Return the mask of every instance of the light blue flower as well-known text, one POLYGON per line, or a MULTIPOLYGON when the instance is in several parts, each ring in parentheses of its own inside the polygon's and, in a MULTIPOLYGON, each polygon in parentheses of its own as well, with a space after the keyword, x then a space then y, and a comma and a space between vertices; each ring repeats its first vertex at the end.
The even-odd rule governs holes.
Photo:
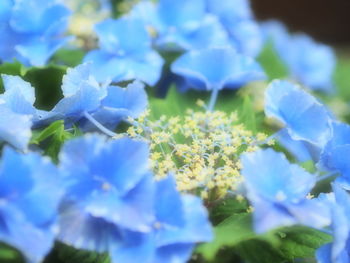
POLYGON ((83 61, 92 61, 92 71, 94 75, 99 82, 104 82, 110 79, 116 82, 138 79, 152 86, 157 82, 160 77, 163 64, 163 60, 160 55, 151 49, 151 39, 143 22, 139 19, 134 19, 130 17, 126 17, 116 20, 108 19, 96 25, 95 29, 99 39, 100 49, 89 51, 83 61))
POLYGON ((176 189, 174 179, 170 178, 157 182, 153 178, 148 166, 148 147, 146 143, 125 138, 107 141, 104 137, 93 135, 71 140, 65 144, 60 154, 61 168, 67 172, 66 178, 68 187, 66 198, 61 207, 60 228, 59 240, 78 248, 92 250, 100 252, 109 252, 113 262, 122 262, 129 263, 141 260, 146 263, 165 262, 186 262, 189 258, 195 243, 210 240, 212 236, 211 229, 205 209, 198 198, 190 196, 181 196, 176 189))
MULTIPOLYGON (((139 116, 147 109, 148 103, 147 95, 145 91, 144 86, 142 83, 136 81, 129 84, 126 88, 122 88, 117 86, 107 86, 107 93, 106 97, 102 99, 100 107, 95 111, 91 115, 94 119, 107 128, 114 130, 120 121, 129 117, 137 118, 139 116)), ((88 120, 84 119, 79 122, 79 125, 82 129, 87 130, 94 128, 88 120)))
POLYGON ((268 117, 274 118, 281 122, 286 128, 292 139, 297 140, 303 140, 313 144, 321 149, 325 145, 330 138, 332 133, 332 118, 326 108, 312 96, 303 90, 298 86, 287 81, 275 80, 269 84, 265 94, 265 112, 268 117))
POLYGON ((235 48, 240 52, 247 55, 255 57, 259 54, 263 45, 263 36, 261 32, 259 24, 254 20, 253 14, 248 0, 235 0, 225 1, 207 0, 207 8, 209 12, 217 16, 228 34, 230 41, 231 45, 235 48))
POLYGON ((308 199, 307 196, 315 185, 316 179, 314 175, 310 174, 300 167, 289 163, 285 156, 270 149, 266 149, 251 153, 244 154, 241 158, 243 167, 242 173, 247 191, 247 195, 254 208, 254 227, 256 232, 260 233, 282 226, 288 226, 296 224, 301 224, 313 227, 322 227, 329 224, 329 214, 327 206, 319 200, 315 199, 308 199))
POLYGON ((349 244, 350 240, 350 200, 349 194, 338 185, 334 183, 333 188, 334 194, 328 194, 328 202, 330 207, 332 223, 331 225, 332 229, 333 238, 333 242, 325 245, 318 249, 316 253, 317 263, 346 263, 350 261, 350 248, 349 244))
POLYGON ((318 43, 309 36, 301 33, 290 35, 284 25, 276 21, 272 21, 262 26, 268 39, 271 39, 278 54, 289 70, 292 77, 293 77, 298 81, 312 89, 325 91, 327 92, 331 91, 333 87, 333 83, 332 79, 336 63, 336 57, 333 50, 329 46, 318 43))
POLYGON ((75 123, 82 128, 91 130, 95 125, 97 120, 98 125, 104 125, 113 130, 121 120, 130 117, 137 117, 147 108, 147 97, 143 84, 136 82, 129 84, 126 89, 116 86, 108 86, 108 83, 101 85, 96 81, 92 74, 90 64, 83 64, 69 70, 63 78, 62 90, 64 96, 51 111, 42 117, 40 124, 47 124, 55 120, 63 119, 68 126, 75 123), (91 117, 94 123, 90 123, 91 117))
POLYGON ((46 64, 51 55, 59 48, 65 44, 70 39, 62 35, 66 28, 70 11, 64 6, 53 0, 32 0, 20 1, 4 0, 0 5, 0 35, 2 36, 0 46, 0 59, 3 61, 10 61, 16 59, 27 65, 41 66, 46 64), (32 14, 35 9, 35 15, 32 14))
POLYGON ((1 113, 0 128, 0 138, 21 150, 26 150, 31 136, 31 127, 36 125, 46 113, 45 111, 38 110, 33 106, 35 99, 34 88, 27 82, 17 76, 3 75, 2 76, 5 92, 0 95, 0 109, 1 113))
POLYGON ((350 189, 350 166, 348 158, 350 153, 350 126, 344 123, 334 121, 332 124, 333 129, 333 133, 331 139, 327 143, 323 149, 320 158, 318 165, 321 169, 324 169, 331 172, 339 172, 341 176, 337 178, 337 182, 347 189, 350 189))
POLYGON ((158 4, 154 4, 147 1, 143 1, 135 6, 130 13, 131 16, 142 20, 154 33, 154 40, 155 46, 159 49, 167 51, 180 51, 222 46, 229 46, 230 44, 227 32, 216 16, 207 12, 205 0, 181 0, 177 1, 161 0, 158 4))
POLYGON ((249 82, 264 79, 265 75, 263 70, 257 62, 252 58, 239 54, 233 48, 212 48, 204 50, 187 52, 176 60, 171 66, 171 71, 185 78, 188 84, 188 88, 192 88, 200 90, 211 90, 215 89, 219 90, 226 88, 237 89, 249 82))
POLYGON ((18 153, 11 149, 6 147, 3 152, 1 163, 0 189, 1 189, 0 197, 1 201, 0 208, 0 217, 2 223, 0 229, 0 241, 16 248, 23 254, 27 262, 33 263, 42 261, 53 245, 57 228, 57 213, 59 203, 63 194, 63 189, 57 169, 48 159, 44 158, 37 154, 31 153, 24 155, 18 153))

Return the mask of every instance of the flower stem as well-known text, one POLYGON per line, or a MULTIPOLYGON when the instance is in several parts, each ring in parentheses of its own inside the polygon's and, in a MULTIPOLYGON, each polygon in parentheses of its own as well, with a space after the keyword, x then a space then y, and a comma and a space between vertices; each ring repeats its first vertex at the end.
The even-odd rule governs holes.
POLYGON ((102 132, 109 136, 113 137, 117 136, 117 134, 111 131, 105 127, 95 119, 87 112, 85 110, 84 115, 93 125, 94 125, 102 132))
POLYGON ((213 88, 212 91, 209 103, 208 109, 209 111, 213 111, 216 103, 219 91, 219 89, 215 88, 213 88))

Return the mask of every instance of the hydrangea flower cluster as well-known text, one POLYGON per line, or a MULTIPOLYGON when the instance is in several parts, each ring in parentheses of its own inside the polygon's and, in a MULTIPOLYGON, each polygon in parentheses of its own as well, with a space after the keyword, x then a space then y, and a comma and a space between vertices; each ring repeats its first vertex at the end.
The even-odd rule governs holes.
MULTIPOLYGON (((150 142, 152 166, 155 173, 156 178, 160 179, 166 177, 170 173, 174 174, 177 182, 177 188, 181 191, 195 193, 200 193, 201 197, 205 199, 216 200, 224 197, 229 193, 236 192, 242 182, 242 178, 240 173, 241 167, 239 156, 245 152, 253 152, 259 149, 259 145, 266 144, 272 145, 273 141, 267 140, 267 136, 260 132, 256 136, 239 123, 236 111, 229 115, 224 112, 219 111, 209 112, 195 111, 188 109, 186 114, 182 117, 177 116, 168 118, 163 115, 158 121, 151 121, 147 115, 143 115, 137 119, 128 119, 132 126, 128 130, 128 135, 134 138, 143 139, 150 142)), ((200 106, 205 102, 199 101, 200 106)))
POLYGON ((0 34, 2 38, 0 45, 0 61, 12 61, 15 59, 26 65, 40 66, 45 65, 51 56, 71 38, 62 36, 66 29, 70 12, 66 7, 55 0, 3 0, 0 5, 0 34), (36 14, 34 16, 32 11, 35 10, 36 14))

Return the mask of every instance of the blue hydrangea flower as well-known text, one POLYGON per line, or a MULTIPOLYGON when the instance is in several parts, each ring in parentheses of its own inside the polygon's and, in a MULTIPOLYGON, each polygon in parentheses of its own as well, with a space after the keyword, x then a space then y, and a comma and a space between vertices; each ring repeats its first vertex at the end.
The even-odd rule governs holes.
POLYGON ((134 262, 139 259, 146 263, 165 262, 185 262, 189 259, 194 243, 211 240, 212 235, 206 212, 199 199, 191 196, 182 196, 177 192, 174 180, 170 178, 156 183, 153 178, 148 166, 148 147, 146 143, 125 138, 108 141, 103 137, 92 135, 70 141, 65 144, 60 155, 62 169, 67 172, 66 178, 68 187, 67 194, 60 211, 61 215, 60 219, 61 229, 59 236, 60 240, 77 248, 93 250, 100 252, 109 252, 113 262, 134 262))
POLYGON ((7 142, 16 148, 20 150, 25 151, 26 150, 32 134, 31 130, 32 124, 32 116, 29 115, 19 114, 12 111, 3 103, 0 103, 0 140, 7 142))
MULTIPOLYGON (((122 88, 117 86, 107 86, 107 94, 105 98, 101 100, 101 104, 99 108, 91 114, 94 119, 107 128, 114 129, 121 120, 126 118, 131 117, 135 118, 141 115, 146 109, 148 105, 148 101, 146 92, 142 83, 136 81, 129 84, 126 88, 122 88)), ((86 130, 92 128, 91 123, 85 119, 79 122, 80 127, 86 130)))
POLYGON ((265 73, 258 63, 252 58, 239 54, 233 48, 213 48, 204 50, 187 52, 176 60, 171 66, 171 71, 185 78, 187 82, 188 88, 192 88, 200 90, 208 90, 228 88, 235 89, 240 87, 251 81, 260 80, 265 78, 265 73))
POLYGON ((338 185, 334 183, 333 188, 334 194, 329 194, 328 201, 330 207, 332 223, 331 225, 332 229, 333 238, 333 242, 325 245, 318 249, 316 253, 317 263, 346 263, 350 261, 350 222, 350 199, 349 194, 345 191, 338 185))
POLYGON ((184 0, 177 1, 165 0, 160 0, 158 4, 153 4, 148 1, 144 1, 134 7, 130 14, 133 17, 139 18, 154 32, 155 44, 158 48, 162 50, 179 51, 231 45, 230 44, 228 35, 218 18, 214 15, 207 13, 205 0, 196 0, 192 1, 184 0))
POLYGON ((327 170, 331 172, 339 172, 341 176, 337 178, 337 181, 342 184, 344 188, 350 189, 350 166, 348 158, 350 153, 350 126, 344 123, 334 121, 332 124, 333 129, 333 133, 331 138, 325 146, 321 154, 320 159, 318 166, 323 169, 327 170))
POLYGON ((71 69, 68 69, 67 73, 63 78, 62 90, 64 96, 50 112, 43 117, 41 123, 48 123, 60 119, 64 119, 67 125, 75 123, 79 124, 83 129, 91 129, 92 125, 86 119, 88 115, 95 119, 100 124, 107 126, 109 128, 114 129, 121 120, 130 116, 135 117, 139 116, 147 107, 147 97, 143 84, 136 82, 129 84, 126 89, 116 86, 100 85, 92 75, 92 70, 89 64, 83 64, 71 69))
POLYGON ((291 76, 303 84, 315 90, 320 90, 328 92, 332 90, 333 86, 332 79, 336 63, 336 58, 333 50, 328 46, 316 42, 309 36, 302 33, 290 35, 284 25, 276 21, 272 21, 262 25, 268 39, 271 39, 278 54, 290 71, 291 76))
POLYGON ((18 76, 2 75, 5 92, 0 95, 1 104, 0 105, 1 116, 0 125, 0 135, 1 139, 9 143, 20 150, 26 150, 31 136, 31 127, 36 125, 47 112, 38 110, 33 106, 35 99, 34 88, 27 82, 23 80, 18 76))
POLYGON ((0 235, 0 241, 16 248, 23 253, 25 260, 31 263, 38 262, 40 263, 53 246, 57 228, 57 213, 59 203, 63 194, 63 189, 57 169, 48 159, 44 158, 37 154, 31 153, 25 155, 20 154, 9 148, 5 147, 2 156, 0 174, 0 187, 1 191, 0 196, 1 201, 0 206, 0 216, 1 220, 0 235))
POLYGON ((109 79, 117 82, 135 79, 138 79, 152 86, 157 82, 160 77, 163 64, 163 60, 158 53, 152 50, 151 45, 151 39, 143 22, 139 19, 134 19, 130 17, 126 17, 116 20, 108 19, 96 25, 95 29, 99 39, 100 49, 88 52, 83 61, 92 61, 92 71, 94 75, 99 82, 104 82, 109 79))
POLYGON ((26 65, 40 66, 45 65, 47 61, 53 53, 70 39, 62 35, 66 28, 68 19, 70 12, 66 7, 54 0, 28 0, 24 1, 4 0, 0 5, 0 33, 1 37, 0 50, 0 60, 5 61, 12 61, 14 58, 26 65), (35 15, 32 14, 35 9, 35 15))
POLYGON ((288 129, 282 129, 276 133, 276 137, 275 137, 279 143, 280 144, 285 148, 300 162, 305 162, 319 159, 320 151, 320 149, 305 141, 299 140, 295 140, 291 138, 287 130, 288 129))
POLYGON ((300 167, 289 163, 285 156, 270 149, 266 149, 251 153, 244 154, 241 158, 243 167, 242 173, 247 191, 247 195, 254 208, 254 227, 257 233, 264 232, 282 226, 287 226, 295 224, 301 224, 314 227, 322 227, 329 224, 329 215, 327 206, 319 200, 315 199, 308 199, 307 196, 315 185, 316 179, 314 175, 310 174, 300 167))
POLYGON ((254 19, 249 0, 235 0, 225 1, 207 0, 207 8, 209 12, 217 16, 222 24, 225 28, 230 40, 231 45, 237 49, 240 52, 244 54, 249 55, 254 57, 259 54, 263 45, 263 37, 259 25, 254 19))
POLYGON ((313 97, 297 86, 287 81, 276 80, 268 85, 265 95, 265 112, 268 117, 273 117, 285 125, 291 138, 295 140, 303 140, 313 144, 320 148, 324 146, 330 138, 332 131, 331 117, 327 109, 313 97))

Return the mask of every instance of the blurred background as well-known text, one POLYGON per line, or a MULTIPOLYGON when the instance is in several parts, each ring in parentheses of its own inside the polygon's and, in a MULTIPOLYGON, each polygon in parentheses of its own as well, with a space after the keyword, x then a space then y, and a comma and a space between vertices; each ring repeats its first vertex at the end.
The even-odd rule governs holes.
POLYGON ((251 0, 254 11, 258 20, 263 20, 271 18, 275 18, 282 21, 293 31, 302 31, 311 35, 318 40, 330 44, 334 44, 343 46, 350 44, 350 0, 251 0))

